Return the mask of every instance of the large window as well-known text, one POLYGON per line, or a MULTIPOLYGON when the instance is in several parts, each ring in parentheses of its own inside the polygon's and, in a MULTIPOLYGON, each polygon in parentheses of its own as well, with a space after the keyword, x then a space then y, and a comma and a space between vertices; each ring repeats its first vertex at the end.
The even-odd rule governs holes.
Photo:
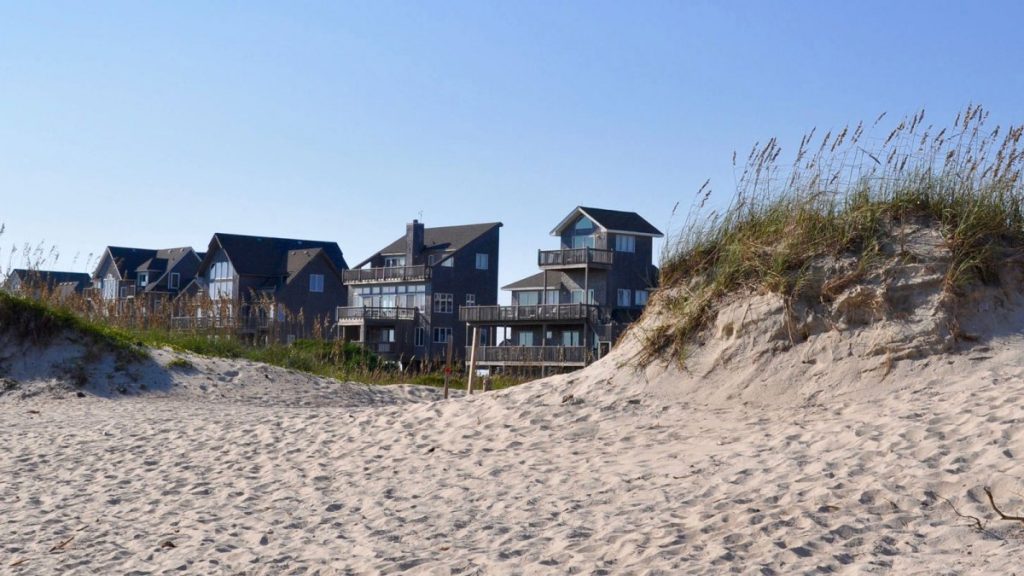
POLYGON ((617 289, 617 306, 624 307, 628 307, 632 305, 631 298, 631 290, 627 289, 617 289))
POLYGON ((477 253, 475 265, 477 270, 487 270, 489 265, 489 255, 485 253, 477 253))
POLYGON ((390 256, 384 258, 384 267, 405 267, 405 256, 390 256))
POLYGON ((103 279, 102 284, 103 298, 107 300, 113 300, 117 298, 117 281, 113 275, 109 274, 103 279))
POLYGON ((576 249, 583 248, 595 248, 594 226, 593 222, 588 218, 584 216, 579 219, 574 226, 573 231, 572 248, 576 249))
POLYGON ((646 305, 648 300, 648 290, 636 290, 634 294, 635 300, 635 305, 639 307, 646 305))
POLYGON ((309 292, 322 293, 324 290, 324 274, 310 274, 309 279, 309 292))
POLYGON ((453 295, 450 293, 434 293, 434 313, 452 313, 454 308, 453 303, 453 295))
MULTIPOLYGON (((571 293, 572 303, 575 304, 583 303, 584 297, 584 291, 581 289, 574 289, 571 293)), ((596 302, 594 289, 588 289, 588 304, 593 304, 596 302)))
POLYGON ((539 291, 519 291, 514 293, 515 304, 519 306, 534 306, 539 304, 539 291))
POLYGON ((436 327, 433 330, 433 343, 447 343, 451 339, 452 329, 447 327, 444 328, 436 327))
POLYGON ((390 307, 426 309, 425 302, 425 284, 409 285, 365 286, 354 288, 351 306, 358 307, 390 307))
POLYGON ((633 253, 635 252, 635 237, 631 235, 624 235, 620 234, 615 236, 615 251, 633 253))
POLYGON ((518 335, 518 340, 517 344, 520 346, 534 346, 534 334, 531 332, 520 332, 518 335))
POLYGON ((425 331, 423 327, 416 327, 414 333, 414 345, 417 347, 423 347, 424 343, 425 331))

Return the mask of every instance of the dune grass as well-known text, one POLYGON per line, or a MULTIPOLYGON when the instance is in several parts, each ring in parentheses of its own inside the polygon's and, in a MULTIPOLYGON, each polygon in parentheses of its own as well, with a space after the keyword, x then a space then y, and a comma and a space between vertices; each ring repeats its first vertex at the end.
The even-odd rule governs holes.
MULTIPOLYGON (((669 240, 662 258, 662 306, 667 306, 674 321, 646 335, 643 356, 648 360, 668 354, 681 362, 692 339, 713 320, 718 302, 728 294, 739 291, 774 292, 789 298, 829 299, 840 286, 824 284, 811 276, 812 264, 826 257, 851 257, 857 260, 855 276, 868 275, 892 254, 885 252, 899 227, 910 222, 937 227, 952 257, 944 287, 954 295, 973 282, 996 282, 998 268, 1024 248, 1024 191, 1021 184, 1023 126, 986 128, 987 111, 971 105, 946 129, 926 124, 924 111, 899 121, 884 140, 870 141, 863 123, 816 139, 814 131, 804 137, 789 167, 782 166, 782 149, 774 139, 750 152, 731 201, 723 211, 704 210, 711 194, 706 184, 683 224, 669 240)), ((884 115, 875 121, 871 131, 879 129, 884 115)))

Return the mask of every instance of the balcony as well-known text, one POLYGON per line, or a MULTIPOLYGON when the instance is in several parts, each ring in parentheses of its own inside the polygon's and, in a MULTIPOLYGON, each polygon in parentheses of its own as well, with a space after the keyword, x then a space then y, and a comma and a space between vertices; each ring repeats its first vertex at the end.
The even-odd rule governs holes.
POLYGON ((614 254, 612 251, 589 248, 578 248, 580 249, 538 250, 538 266, 543 269, 596 267, 601 268, 608 268, 612 267, 614 254))
POLYGON ((355 342, 360 346, 369 351, 379 356, 395 354, 397 349, 395 342, 355 342))
POLYGON ((579 303, 577 304, 556 304, 521 306, 464 306, 459 308, 459 317, 460 321, 483 324, 488 323, 532 323, 549 322, 586 321, 597 322, 600 307, 579 303))
MULTIPOLYGON (((578 346, 489 346, 477 348, 476 359, 477 365, 512 366, 584 366, 594 360, 594 352, 589 348, 578 346)), ((465 358, 469 361, 471 355, 471 348, 467 346, 465 358)))
POLYGON ((338 307, 336 310, 336 317, 338 325, 356 325, 361 324, 367 321, 411 321, 416 318, 417 308, 379 307, 338 307))
POLYGON ((254 317, 238 318, 227 315, 209 316, 200 317, 192 316, 179 316, 170 318, 171 330, 184 331, 213 331, 218 330, 235 331, 242 333, 264 332, 270 329, 271 321, 268 317, 254 317))
POLYGON ((343 272, 344 283, 349 284, 380 283, 395 283, 430 280, 431 276, 431 268, 425 265, 417 265, 419 266, 389 267, 368 268, 347 270, 343 272))

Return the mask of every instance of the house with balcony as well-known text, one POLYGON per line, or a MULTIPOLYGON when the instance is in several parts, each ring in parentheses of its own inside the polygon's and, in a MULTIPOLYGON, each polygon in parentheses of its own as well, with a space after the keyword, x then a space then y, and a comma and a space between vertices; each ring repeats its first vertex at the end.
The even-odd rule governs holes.
POLYGON ((577 206, 550 233, 559 239, 558 249, 537 251, 538 273, 507 285, 503 289, 511 292, 511 306, 481 305, 460 310, 460 319, 482 334, 481 340, 491 344, 477 347, 477 367, 541 374, 583 367, 606 353, 626 328, 639 317, 658 278, 658 269, 653 263, 653 240, 664 235, 637 213, 577 206))
POLYGON ((337 334, 345 340, 359 343, 386 359, 414 362, 438 360, 444 357, 449 342, 453 342, 455 358, 461 358, 466 341, 466 327, 459 315, 464 306, 497 305, 498 287, 498 258, 500 222, 427 228, 416 219, 405 227, 407 233, 343 274, 348 291, 348 305, 339 307, 336 312, 337 334))
POLYGON ((270 334, 282 340, 312 337, 322 328, 320 335, 330 336, 335 309, 348 301, 343 282, 343 273, 348 267, 340 247, 335 242, 215 233, 212 238, 204 257, 198 266, 195 280, 183 290, 193 306, 187 315, 175 317, 172 324, 179 329, 202 328, 224 328, 236 333, 257 338, 270 334))
POLYGON ((54 295, 60 299, 66 298, 75 294, 80 294, 91 285, 91 276, 87 273, 31 269, 12 269, 4 281, 2 289, 10 293, 34 297, 38 297, 44 292, 54 295))
POLYGON ((125 310, 125 304, 131 301, 139 304, 138 309, 152 312, 160 309, 164 304, 177 296, 195 277, 202 256, 190 247, 183 247, 164 249, 153 249, 107 246, 92 276, 92 288, 105 303, 116 304, 114 310, 125 310))

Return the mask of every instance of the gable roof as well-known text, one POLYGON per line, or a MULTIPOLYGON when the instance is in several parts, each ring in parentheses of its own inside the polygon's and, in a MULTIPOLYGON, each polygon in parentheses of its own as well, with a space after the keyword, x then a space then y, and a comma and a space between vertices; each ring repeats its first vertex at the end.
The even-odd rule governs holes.
POLYGON ((580 215, 586 216, 598 226, 607 232, 632 234, 636 235, 656 237, 663 237, 662 233, 637 213, 589 207, 578 206, 552 230, 551 235, 557 236, 580 215))
MULTIPOLYGON (((456 252, 494 228, 503 226, 502 222, 490 222, 477 224, 424 228, 424 245, 420 247, 422 252, 456 252)), ((406 246, 406 235, 403 235, 384 248, 358 264, 357 268, 364 266, 377 256, 388 254, 404 254, 406 246)))
POLYGON ((24 282, 31 279, 39 281, 52 288, 62 284, 74 284, 78 287, 84 287, 91 282, 91 275, 87 273, 83 273, 60 271, 21 269, 15 269, 11 271, 11 275, 18 277, 20 281, 24 282))
POLYGON ((323 258, 330 268, 340 277, 341 271, 334 263, 323 248, 314 248, 310 249, 292 250, 288 252, 286 265, 288 277, 287 283, 290 284, 299 277, 298 274, 314 260, 318 258, 323 258))
POLYGON ((154 258, 158 250, 128 247, 108 246, 106 250, 113 262, 121 279, 128 279, 130 274, 134 273, 140 265, 154 258))
POLYGON ((218 245, 224 250, 237 274, 266 277, 287 275, 289 271, 289 251, 321 249, 333 265, 341 271, 348 268, 340 248, 336 242, 278 238, 216 233, 211 240, 210 247, 199 268, 199 274, 207 269, 218 245))
MULTIPOLYGON (((545 271, 542 271, 502 287, 502 290, 512 291, 517 290, 543 290, 545 285, 544 280, 545 271)), ((548 290, 557 289, 563 287, 562 282, 558 278, 558 274, 554 274, 555 278, 549 278, 547 285, 548 290)))

